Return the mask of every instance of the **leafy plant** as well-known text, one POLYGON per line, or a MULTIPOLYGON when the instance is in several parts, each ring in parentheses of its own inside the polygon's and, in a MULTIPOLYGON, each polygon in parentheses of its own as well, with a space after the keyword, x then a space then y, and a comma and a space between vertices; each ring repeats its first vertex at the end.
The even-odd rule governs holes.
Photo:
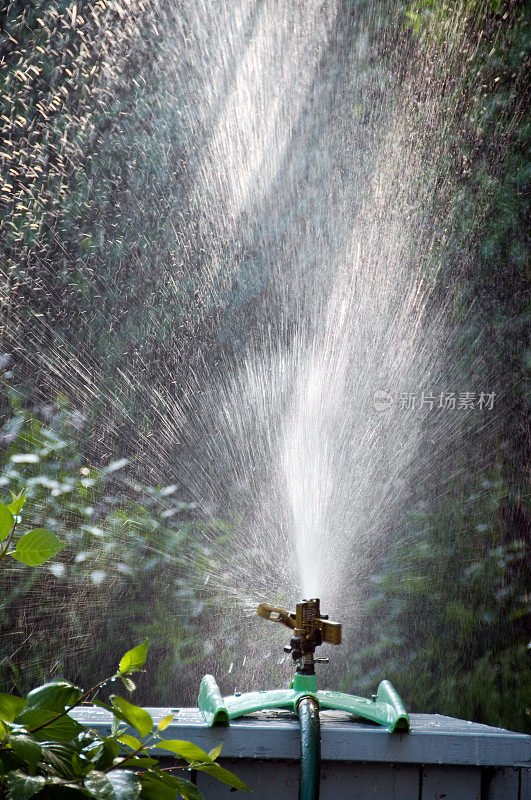
POLYGON ((15 549, 10 549, 18 523, 21 519, 20 514, 26 500, 26 496, 23 492, 18 495, 12 494, 13 501, 7 506, 0 502, 0 542, 5 542, 0 548, 0 562, 7 556, 11 556, 24 565, 32 567, 40 566, 60 551, 66 544, 51 531, 44 528, 36 528, 24 534, 16 543, 15 549))
MULTIPOLYGON (((51 681, 32 689, 25 698, 13 693, 0 693, 0 794, 10 800, 26 800, 38 794, 45 798, 48 789, 56 797, 87 796, 102 800, 135 800, 139 795, 147 800, 179 796, 187 800, 199 800, 203 796, 192 782, 160 768, 155 752, 163 750, 174 754, 185 763, 175 769, 203 771, 236 789, 248 790, 244 783, 233 774, 216 763, 221 747, 207 753, 191 742, 163 738, 162 733, 171 723, 174 715, 168 715, 155 726, 148 711, 115 694, 111 694, 107 703, 97 699, 102 689, 119 679, 130 693, 136 688, 131 676, 142 670, 146 659, 148 639, 123 655, 115 672, 86 691, 64 679, 51 681), (111 735, 103 738, 69 714, 83 703, 92 703, 108 710, 113 716, 111 735)), ((51 530, 33 529, 23 535, 11 549, 26 497, 21 491, 9 505, 0 504, 0 562, 9 555, 27 567, 40 567, 66 545, 51 530)))
MULTIPOLYGON (((3 570, 0 604, 0 633, 3 649, 0 659, 0 685, 24 694, 36 683, 64 673, 83 685, 90 685, 102 671, 111 671, 120 656, 119 641, 149 638, 157 666, 149 681, 141 675, 139 687, 143 702, 162 705, 189 688, 188 702, 196 683, 191 661, 211 647, 203 632, 196 636, 206 610, 201 573, 212 561, 201 534, 203 525, 193 504, 180 501, 176 485, 147 486, 135 479, 134 466, 127 458, 117 458, 96 468, 83 455, 84 417, 59 396, 55 404, 29 410, 7 374, 4 381, 7 415, 0 434, 2 444, 0 484, 28 497, 24 518, 30 527, 52 529, 60 540, 68 545, 40 572, 23 567, 3 570), (145 586, 150 585, 150 605, 146 611, 145 586), (198 580, 189 579, 195 563, 198 580)), ((209 539, 227 534, 227 524, 210 522, 209 539)))
POLYGON ((526 115, 526 66, 529 55, 529 27, 524 3, 416 0, 405 5, 407 36, 430 72, 439 107, 448 109, 446 135, 452 144, 439 173, 444 186, 433 218, 445 218, 445 233, 431 257, 441 287, 456 287, 451 322, 459 336, 459 375, 486 375, 507 406, 504 414, 478 437, 466 421, 459 445, 452 441, 449 463, 452 467, 447 496, 426 499, 427 481, 413 500, 420 510, 405 514, 401 530, 396 533, 373 579, 364 610, 362 645, 352 664, 346 682, 368 692, 380 678, 391 678, 411 709, 452 715, 521 730, 529 729, 528 604, 529 567, 528 554, 529 509, 526 469, 530 444, 526 424, 529 351, 524 332, 529 319, 526 239, 529 119, 526 115))
POLYGON ((164 738, 162 734, 172 722, 173 715, 166 716, 155 726, 148 711, 113 693, 106 704, 97 699, 100 691, 110 683, 120 679, 129 692, 135 689, 131 676, 144 667, 147 651, 147 640, 124 654, 114 675, 85 691, 66 680, 56 680, 35 688, 24 698, 11 694, 0 694, 0 794, 10 800, 26 800, 38 794, 45 798, 47 789, 53 790, 53 797, 91 796, 97 800, 136 800, 139 795, 146 800, 181 797, 185 800, 201 800, 202 794, 190 780, 161 769, 156 754, 161 750, 172 753, 185 763, 172 769, 203 771, 233 788, 248 791, 247 786, 232 773, 216 763, 222 747, 215 748, 209 754, 191 742, 164 738), (70 713, 86 701, 104 708, 114 715, 111 736, 102 737, 76 720, 70 713))
POLYGON ((365 607, 364 638, 345 682, 367 692, 383 678, 390 679, 412 710, 443 713, 490 724, 523 730, 529 727, 528 705, 529 679, 525 639, 528 604, 528 546, 524 539, 506 541, 498 521, 507 489, 499 478, 493 476, 471 492, 465 492, 449 501, 433 503, 429 511, 410 513, 406 535, 393 543, 383 561, 379 572, 372 576, 372 587, 365 607))

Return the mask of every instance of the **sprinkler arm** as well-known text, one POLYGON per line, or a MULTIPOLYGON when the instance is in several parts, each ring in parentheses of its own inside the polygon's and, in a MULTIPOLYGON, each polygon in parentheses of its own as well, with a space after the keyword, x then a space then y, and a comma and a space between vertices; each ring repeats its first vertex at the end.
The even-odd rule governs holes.
POLYGON ((257 613, 260 617, 274 622, 278 622, 285 625, 287 628, 295 629, 296 625, 295 618, 295 614, 289 613, 283 609, 274 607, 266 603, 260 603, 257 609, 257 613))
MULTIPOLYGON (((304 604, 297 604, 297 613, 289 612, 281 608, 274 607, 266 603, 260 603, 257 609, 257 613, 260 617, 271 621, 280 623, 291 629, 303 628, 302 618, 298 620, 299 607, 304 604)), ((321 630, 323 642, 338 645, 341 643, 341 633, 342 627, 340 623, 329 621, 326 616, 321 617, 317 616, 312 619, 311 624, 313 628, 321 630)))
POLYGON ((285 652, 291 653, 293 661, 297 664, 297 671, 302 674, 313 675, 316 663, 328 663, 328 658, 316 658, 314 654, 317 647, 324 643, 336 645, 341 644, 341 634, 342 626, 338 623, 329 621, 327 615, 321 615, 320 608, 320 601, 317 597, 297 603, 295 613, 263 603, 258 606, 257 612, 260 617, 271 621, 280 623, 292 630, 292 637, 289 645, 284 648, 285 652))

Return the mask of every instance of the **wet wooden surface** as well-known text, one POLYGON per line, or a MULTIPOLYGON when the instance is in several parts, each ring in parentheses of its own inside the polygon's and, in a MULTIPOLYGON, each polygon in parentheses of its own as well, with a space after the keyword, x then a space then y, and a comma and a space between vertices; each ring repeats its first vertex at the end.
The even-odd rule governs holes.
MULTIPOLYGON (((390 734, 383 728, 338 712, 322 711, 321 715, 322 749, 321 800, 479 800, 531 800, 531 736, 438 715, 411 714, 411 732, 390 734)), ((254 790, 254 800, 297 800, 298 786, 299 727, 297 717, 287 712, 256 714, 234 721, 228 726, 207 727, 198 709, 182 708, 150 708, 155 723, 171 712, 176 717, 164 733, 164 737, 190 740, 207 750, 223 743, 220 763, 233 771, 254 790)), ((230 800, 245 793, 235 792, 199 772, 194 778, 207 800, 230 800)), ((84 706, 71 714, 103 734, 110 732, 111 715, 102 709, 84 706)))

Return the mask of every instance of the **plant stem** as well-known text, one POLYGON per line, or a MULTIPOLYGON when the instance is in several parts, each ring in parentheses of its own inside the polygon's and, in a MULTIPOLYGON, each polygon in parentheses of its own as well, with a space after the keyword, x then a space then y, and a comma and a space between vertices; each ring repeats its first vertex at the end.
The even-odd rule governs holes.
POLYGON ((118 768, 124 763, 130 759, 138 755, 145 750, 145 745, 142 744, 140 747, 128 754, 117 763, 110 766, 103 770, 104 773, 108 772, 114 769, 118 768))
POLYGON ((32 734, 51 724, 69 713, 73 709, 79 706, 89 698, 91 694, 95 693, 113 678, 117 676, 117 674, 100 682, 82 694, 77 701, 49 720, 42 724, 27 732, 32 734))
POLYGON ((7 554, 11 541, 17 525, 17 522, 15 521, 9 534, 6 540, 5 545, 0 551, 0 562, 7 554))

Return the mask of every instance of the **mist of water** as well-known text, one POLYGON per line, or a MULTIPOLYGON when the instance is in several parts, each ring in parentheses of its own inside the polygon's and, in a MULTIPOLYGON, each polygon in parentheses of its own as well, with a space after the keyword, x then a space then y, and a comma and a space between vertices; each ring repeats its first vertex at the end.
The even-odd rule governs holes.
MULTIPOLYGON (((460 356, 448 312, 450 294, 436 293, 437 257, 449 234, 446 221, 453 112, 441 99, 435 76, 443 66, 397 50, 390 6, 374 2, 355 6, 325 0, 217 0, 153 4, 149 10, 138 0, 124 7, 118 46, 104 52, 100 93, 106 102, 119 99, 129 52, 139 47, 138 98, 100 148, 127 145, 131 176, 118 198, 113 219, 98 219, 102 249, 125 229, 139 239, 136 259, 105 279, 114 293, 113 305, 87 310, 117 329, 120 380, 107 398, 109 419, 117 412, 134 422, 138 472, 154 480, 176 480, 187 495, 197 501, 205 517, 238 519, 235 545, 229 549, 212 538, 212 570, 207 585, 224 602, 229 595, 242 610, 234 634, 234 651, 241 653, 249 616, 257 599, 295 602, 303 596, 320 596, 324 610, 354 623, 370 570, 414 491, 426 500, 448 489, 447 446, 458 437, 463 422, 459 412, 438 415, 436 425, 429 402, 411 409, 402 397, 451 391, 493 391, 478 383, 478 363, 471 364, 469 385, 456 387, 452 365, 460 356), (168 363, 144 363, 128 339, 127 320, 143 312, 145 340, 163 324, 177 343, 168 363), (158 219, 161 252, 152 252, 143 234, 158 219), (219 339, 237 344, 212 356, 211 318, 219 339), (194 302, 170 317, 183 298, 183 287, 193 287, 194 302), (180 352, 180 335, 194 344, 180 352), (134 411, 126 402, 135 395, 134 411)), ((44 317, 36 321, 27 355, 73 385, 73 402, 91 404, 107 378, 77 342, 58 338, 44 317)), ((459 83, 463 66, 463 11, 457 8, 449 33, 443 73, 459 83)), ((266 631, 261 642, 253 644, 256 664, 272 649, 266 631)))

